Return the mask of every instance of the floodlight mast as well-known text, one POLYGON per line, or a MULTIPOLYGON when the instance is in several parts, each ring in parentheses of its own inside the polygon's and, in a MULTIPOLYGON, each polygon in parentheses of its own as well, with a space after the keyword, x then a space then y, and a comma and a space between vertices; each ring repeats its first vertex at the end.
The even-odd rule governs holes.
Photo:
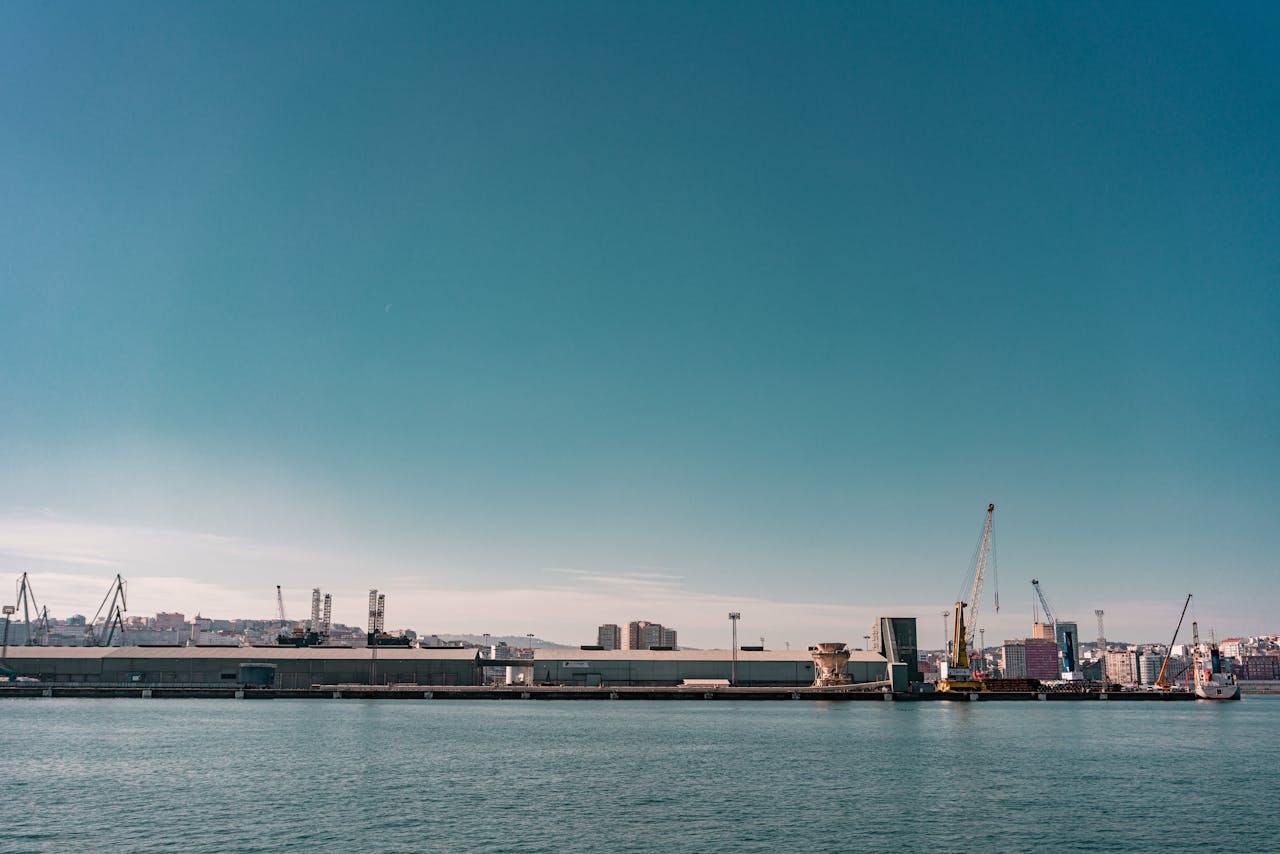
POLYGON ((736 674, 737 656, 738 652, 737 631, 738 622, 741 618, 740 612, 729 612, 728 617, 731 622, 732 634, 731 659, 731 674, 730 685, 737 685, 736 674))

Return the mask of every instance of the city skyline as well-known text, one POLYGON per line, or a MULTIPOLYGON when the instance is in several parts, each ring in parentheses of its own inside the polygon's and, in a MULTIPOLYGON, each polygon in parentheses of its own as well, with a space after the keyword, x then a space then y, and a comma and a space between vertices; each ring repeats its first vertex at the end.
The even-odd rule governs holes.
POLYGON ((1280 548, 1280 288, 1280 75, 1275 7, 1023 9, 769 6, 476 8, 388 3, 374 16, 349 8, 143 4, 14 7, 0 36, 0 174, 8 203, 0 208, 0 578, 30 572, 40 598, 64 614, 95 607, 116 571, 130 581, 130 610, 272 614, 277 583, 299 604, 314 585, 334 593, 334 619, 359 625, 368 587, 387 593, 388 621, 434 631, 486 631, 589 640, 600 618, 650 613, 695 647, 724 645, 727 611, 742 611, 742 635, 775 645, 860 640, 877 615, 916 616, 924 646, 940 639, 988 503, 995 502, 1001 613, 982 603, 988 641, 1027 635, 1036 576, 1058 611, 1090 637, 1094 609, 1105 609, 1109 634, 1155 641, 1172 631, 1182 597, 1192 591, 1201 623, 1225 636, 1273 632, 1280 548))

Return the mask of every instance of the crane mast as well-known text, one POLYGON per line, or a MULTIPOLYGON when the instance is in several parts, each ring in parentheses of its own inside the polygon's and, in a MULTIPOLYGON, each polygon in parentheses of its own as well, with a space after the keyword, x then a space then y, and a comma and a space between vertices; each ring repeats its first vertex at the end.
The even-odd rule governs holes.
POLYGON ((317 587, 312 590, 311 614, 307 629, 308 633, 319 633, 320 629, 321 601, 321 589, 317 587))
MULTIPOLYGON (((954 607, 952 649, 950 658, 946 663, 946 672, 940 683, 940 690, 951 691, 965 691, 984 690, 984 684, 976 679, 970 665, 970 651, 974 645, 974 638, 977 632, 977 620, 988 566, 994 566, 993 539, 993 516, 995 507, 993 503, 988 506, 981 535, 971 560, 970 573, 961 589, 954 607), (969 599, 966 603, 963 598, 967 591, 969 599), (965 609, 970 610, 966 621, 965 609)), ((995 606, 998 613, 999 605, 997 592, 995 606)))
POLYGON ((41 608, 37 605, 29 579, 28 573, 24 572, 19 579, 16 605, 21 605, 25 627, 25 636, 24 645, 31 646, 48 644, 48 630, 47 607, 44 611, 42 616, 41 608), (31 626, 31 611, 36 611, 36 628, 34 633, 31 626))
POLYGON ((91 646, 111 646, 117 628, 123 637, 125 632, 124 613, 127 609, 125 598, 126 586, 121 575, 117 574, 87 631, 92 642, 91 646), (94 636, 98 619, 106 608, 103 626, 104 636, 94 636))
POLYGON ((287 629, 287 619, 283 599, 281 586, 277 584, 277 602, 278 616, 280 623, 280 631, 283 632, 287 629))
MULTIPOLYGON (((966 646, 972 649, 978 622, 978 617, 987 568, 991 555, 993 516, 995 507, 993 503, 988 506, 982 535, 979 544, 972 588, 968 604, 969 616, 965 639, 966 646)), ((997 613, 999 608, 997 591, 995 603, 997 613)))
POLYGON ((1166 678, 1166 672, 1173 646, 1176 642, 1177 635, 1183 622, 1193 594, 1188 593, 1179 620, 1162 663, 1159 675, 1155 683, 1156 687, 1168 689, 1170 685, 1166 678))

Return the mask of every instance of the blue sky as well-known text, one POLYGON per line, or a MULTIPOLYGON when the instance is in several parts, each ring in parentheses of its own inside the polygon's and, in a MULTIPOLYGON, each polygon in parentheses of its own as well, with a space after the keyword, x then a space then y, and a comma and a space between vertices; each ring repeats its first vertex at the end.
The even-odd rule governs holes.
POLYGON ((859 640, 871 616, 887 610, 920 616, 926 644, 960 584, 987 502, 996 502, 1002 613, 984 622, 997 637, 1026 633, 1034 574, 1067 619, 1105 608, 1112 637, 1154 639, 1170 631, 1185 591, 1220 634, 1277 631, 1280 422, 1280 16, 1269 4, 986 7, 806 4, 312 4, 64 3, 9 7, 0 36, 0 550, 0 572, 32 571, 57 614, 93 608, 115 570, 131 579, 132 609, 268 616, 278 582, 303 602, 312 585, 335 590, 337 617, 359 622, 368 586, 388 592, 388 622, 430 631, 535 632, 572 643, 593 640, 595 624, 643 617, 676 625, 690 645, 723 643, 725 610, 743 610, 743 632, 777 641, 859 640))

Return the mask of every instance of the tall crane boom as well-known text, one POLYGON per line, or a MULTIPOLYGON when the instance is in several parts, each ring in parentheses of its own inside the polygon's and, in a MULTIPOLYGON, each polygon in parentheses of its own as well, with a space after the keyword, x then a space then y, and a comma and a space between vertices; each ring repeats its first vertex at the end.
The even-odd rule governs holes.
MULTIPOLYGON (((993 503, 988 506, 982 531, 971 564, 970 573, 972 577, 968 601, 964 603, 968 610, 967 620, 962 624, 957 621, 957 627, 963 625, 966 650, 973 649, 975 636, 978 628, 978 618, 988 566, 994 567, 993 534, 993 517, 995 507, 993 503)), ((998 614, 999 608, 998 589, 995 598, 995 608, 998 614)), ((964 600, 958 595, 957 601, 964 600)), ((961 597, 965 590, 962 586, 961 597)))
POLYGON ((1032 578, 1031 582, 1045 615, 1046 621, 1055 626, 1055 639, 1056 637, 1056 626, 1057 620, 1041 588, 1037 578, 1032 578))
POLYGON ((1193 594, 1188 593, 1180 617, 1167 651, 1163 660, 1160 672, 1155 684, 1156 687, 1169 688, 1170 684, 1165 679, 1167 667, 1172 650, 1184 619, 1193 594))
MULTIPOLYGON (((976 680, 970 664, 969 651, 974 648, 974 639, 978 629, 977 615, 980 608, 986 573, 990 565, 994 570, 993 525, 994 504, 989 504, 980 537, 971 559, 969 574, 957 595, 954 610, 953 636, 951 654, 946 664, 946 671, 939 684, 939 691, 984 690, 983 682, 976 680), (965 609, 969 609, 969 619, 966 623, 965 609), (968 594, 968 601, 963 600, 968 594)), ((995 608, 999 611, 998 592, 995 599, 995 608)))
POLYGON ((281 586, 277 584, 277 601, 278 615, 281 626, 280 627, 283 632, 287 624, 287 619, 283 599, 281 586))

